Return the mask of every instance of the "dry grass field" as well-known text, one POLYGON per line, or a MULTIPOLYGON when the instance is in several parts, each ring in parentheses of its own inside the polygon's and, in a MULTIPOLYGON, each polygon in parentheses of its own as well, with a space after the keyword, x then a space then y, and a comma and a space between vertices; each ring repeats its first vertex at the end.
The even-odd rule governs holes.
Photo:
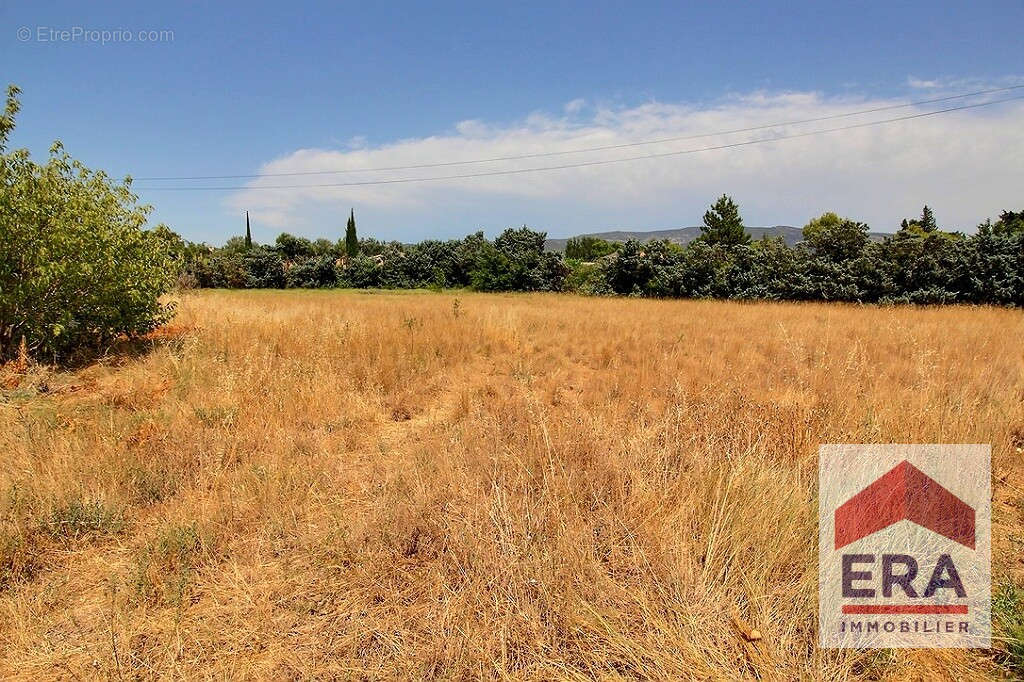
POLYGON ((826 651, 816 648, 817 446, 829 442, 981 442, 994 446, 994 574, 998 584, 1024 583, 1024 312, 998 309, 870 307, 578 298, 560 295, 260 291, 201 292, 183 297, 176 320, 141 348, 74 371, 9 365, 0 375, 0 677, 7 679, 293 678, 370 679, 972 679, 1004 676, 1000 651, 826 651))

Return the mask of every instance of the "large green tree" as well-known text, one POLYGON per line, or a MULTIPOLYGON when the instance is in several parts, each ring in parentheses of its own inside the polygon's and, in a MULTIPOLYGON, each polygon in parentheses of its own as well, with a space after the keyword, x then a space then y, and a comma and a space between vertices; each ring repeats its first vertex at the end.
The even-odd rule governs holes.
POLYGON ((0 360, 14 356, 23 341, 28 354, 43 360, 59 360, 85 349, 101 349, 119 335, 137 335, 151 330, 169 318, 170 307, 160 299, 172 283, 178 268, 169 253, 170 241, 164 231, 153 233, 143 229, 151 207, 137 204, 137 196, 130 190, 130 179, 118 183, 70 158, 59 141, 52 145, 46 164, 33 162, 27 149, 7 150, 7 143, 19 109, 18 88, 10 85, 0 125, 0 360))
POLYGON ((737 245, 750 243, 750 236, 745 230, 739 211, 738 205, 728 196, 723 194, 704 215, 703 220, 701 239, 711 244, 737 245))
POLYGON ((833 212, 828 212, 811 220, 803 229, 803 240, 816 256, 822 256, 835 261, 847 260, 861 256, 869 241, 868 225, 843 218, 833 212))
POLYGON ((995 234, 1004 235, 1024 233, 1024 210, 1018 212, 1010 211, 1003 211, 997 221, 990 227, 995 234))

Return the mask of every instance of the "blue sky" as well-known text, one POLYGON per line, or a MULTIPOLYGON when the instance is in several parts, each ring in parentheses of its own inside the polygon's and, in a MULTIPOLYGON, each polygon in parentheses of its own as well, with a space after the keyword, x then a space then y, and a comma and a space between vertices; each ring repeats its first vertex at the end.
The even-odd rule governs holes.
MULTIPOLYGON (((149 177, 327 171, 485 158, 554 149, 570 149, 787 121, 1024 82, 1018 26, 1024 26, 1024 2, 789 3, 258 3, 6 3, 0 9, 0 60, 5 80, 22 86, 22 113, 12 142, 42 156, 55 137, 87 165, 121 176, 149 177), (159 42, 40 39, 52 29, 174 32, 159 42)), ((526 223, 559 235, 615 228, 652 229, 697 224, 707 204, 724 191, 736 196, 750 225, 802 224, 814 214, 834 208, 870 222, 875 230, 890 230, 925 201, 935 206, 941 225, 965 229, 1004 208, 1019 208, 1024 112, 1020 102, 797 141, 581 170, 563 170, 501 178, 375 188, 326 188, 314 190, 139 191, 156 209, 153 217, 191 238, 219 242, 238 231, 245 208, 252 210, 256 238, 269 241, 280 231, 337 237, 354 205, 361 233, 406 240, 454 236, 526 223)), ((288 184, 398 177, 402 172, 289 177, 288 184)), ((484 170, 544 165, 544 159, 469 167, 484 170)), ((274 184, 260 178, 204 182, 208 185, 274 184)), ((137 181, 139 188, 204 183, 137 181)), ((578 157, 613 158, 615 152, 578 157)))

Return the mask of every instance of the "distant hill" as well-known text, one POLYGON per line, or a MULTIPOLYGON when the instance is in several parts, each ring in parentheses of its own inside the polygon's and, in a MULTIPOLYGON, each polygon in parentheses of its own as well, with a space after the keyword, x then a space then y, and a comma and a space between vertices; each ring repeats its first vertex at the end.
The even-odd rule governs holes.
MULTIPOLYGON (((576 236, 589 236, 601 238, 609 241, 622 242, 631 239, 636 239, 642 242, 665 239, 680 244, 686 244, 700 236, 701 232, 699 227, 694 226, 674 229, 647 231, 633 231, 619 230, 596 233, 589 233, 576 236)), ((755 241, 764 237, 782 237, 788 245, 793 246, 802 239, 802 228, 780 225, 769 227, 746 227, 747 231, 755 241)), ((546 239, 545 248, 550 251, 564 251, 568 238, 546 239)), ((868 234, 872 240, 880 240, 886 237, 884 233, 873 232, 868 234)))

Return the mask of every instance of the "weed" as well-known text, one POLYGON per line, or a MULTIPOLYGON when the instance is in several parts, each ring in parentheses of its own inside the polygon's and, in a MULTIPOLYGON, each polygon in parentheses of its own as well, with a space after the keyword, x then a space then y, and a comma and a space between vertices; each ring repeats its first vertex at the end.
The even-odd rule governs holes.
POLYGON ((237 419, 238 412, 238 408, 233 406, 227 406, 225 407, 212 407, 208 408, 198 407, 193 408, 194 414, 204 426, 212 428, 220 427, 225 428, 233 427, 237 419))
POLYGON ((999 660, 1002 665, 1017 674, 1024 674, 1024 587, 1006 581, 997 588, 992 599, 992 608, 995 631, 995 637, 998 641, 999 660))
POLYGON ((194 573, 205 551, 205 544, 197 525, 191 523, 169 525, 160 529, 155 539, 136 555, 131 579, 137 598, 162 601, 179 607, 188 596, 194 573))
POLYGON ((22 533, 9 530, 0 529, 0 591, 12 584, 34 578, 40 567, 40 553, 30 546, 30 540, 22 533))
POLYGON ((130 496, 133 502, 143 505, 149 505, 162 501, 171 496, 176 492, 180 484, 181 472, 175 469, 172 463, 158 455, 147 465, 137 461, 127 465, 123 471, 124 480, 130 496))
POLYGON ((52 506, 48 518, 44 523, 44 529, 52 538, 66 542, 102 536, 111 536, 119 534, 125 527, 125 521, 121 510, 112 507, 101 500, 72 499, 52 506))

